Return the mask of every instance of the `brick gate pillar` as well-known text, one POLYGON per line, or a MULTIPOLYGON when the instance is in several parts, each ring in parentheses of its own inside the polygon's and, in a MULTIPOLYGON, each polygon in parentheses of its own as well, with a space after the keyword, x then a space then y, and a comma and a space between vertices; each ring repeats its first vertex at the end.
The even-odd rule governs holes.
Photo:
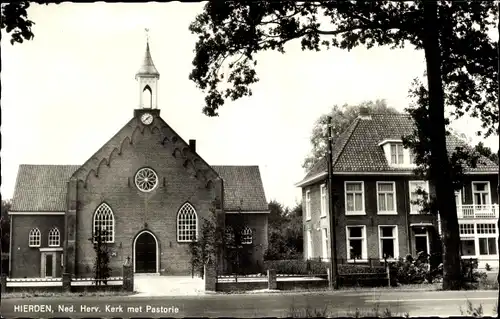
POLYGON ((77 180, 72 178, 68 183, 67 198, 67 208, 65 216, 65 231, 64 254, 64 272, 72 275, 76 274, 75 270, 76 260, 76 237, 77 225, 76 221, 77 203, 77 180))

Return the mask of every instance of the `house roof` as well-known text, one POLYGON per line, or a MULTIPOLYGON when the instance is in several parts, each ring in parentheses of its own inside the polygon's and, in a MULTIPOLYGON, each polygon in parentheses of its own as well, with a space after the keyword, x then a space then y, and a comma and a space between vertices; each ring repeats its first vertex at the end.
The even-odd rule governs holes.
MULTIPOLYGON (((62 212, 66 211, 66 203, 67 183, 72 175, 80 166, 76 165, 20 165, 12 201, 11 211, 26 212, 62 212)), ((238 210, 240 205, 242 211, 267 211, 268 207, 258 166, 213 166, 214 170, 224 179, 224 206, 226 210, 238 210)))
MULTIPOLYGON (((382 147, 378 144, 385 140, 401 140, 403 136, 411 134, 414 128, 414 122, 408 114, 371 114, 369 118, 358 118, 353 121, 346 131, 341 134, 336 140, 333 146, 332 159, 332 163, 333 173, 379 173, 377 172, 407 173, 412 172, 412 168, 395 168, 390 166, 387 160, 382 147)), ((317 162, 307 173, 303 180, 296 185, 303 186, 315 182, 314 177, 327 173, 327 165, 326 156, 317 162)), ((467 168, 465 172, 490 172, 497 171, 498 167, 494 162, 483 156, 478 164, 476 168, 467 168)), ((452 134, 447 136, 447 148, 449 155, 459 146, 466 146, 466 143, 456 136, 452 134)))

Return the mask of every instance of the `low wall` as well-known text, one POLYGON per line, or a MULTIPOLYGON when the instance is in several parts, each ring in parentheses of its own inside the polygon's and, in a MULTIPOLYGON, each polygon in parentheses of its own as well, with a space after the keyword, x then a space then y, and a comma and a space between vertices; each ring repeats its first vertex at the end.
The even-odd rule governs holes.
POLYGON ((256 290, 268 289, 268 283, 266 279, 266 281, 246 282, 218 282, 216 285, 216 291, 221 292, 238 292, 256 290))
POLYGON ((124 265, 123 270, 123 277, 116 277, 108 278, 106 284, 96 285, 93 278, 72 278, 70 274, 65 273, 62 278, 7 278, 4 274, 0 278, 0 283, 1 293, 18 292, 36 293, 39 292, 86 292, 109 291, 133 291, 133 272, 130 265, 124 265))

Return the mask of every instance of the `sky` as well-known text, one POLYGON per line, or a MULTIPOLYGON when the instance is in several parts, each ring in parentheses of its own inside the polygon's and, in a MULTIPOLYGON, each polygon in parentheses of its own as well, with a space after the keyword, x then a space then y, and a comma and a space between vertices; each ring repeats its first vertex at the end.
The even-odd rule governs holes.
MULTIPOLYGON (((110 4, 101 2, 80 4, 70 3, 43 5, 32 4, 27 14, 34 24, 34 40, 12 45, 2 33, 1 53, 2 63, 2 108, 1 191, 3 199, 12 198, 19 164, 82 164, 131 119, 134 109, 138 107, 138 85, 134 77, 142 62, 146 43, 145 28, 149 28, 151 55, 160 75, 158 99, 161 116, 184 140, 197 139, 197 153, 212 165, 259 165, 267 198, 293 207, 300 199, 300 190, 294 186, 305 174, 301 164, 311 149, 310 136, 315 120, 335 105, 356 104, 369 100, 386 99, 388 105, 402 111, 409 105, 408 90, 413 79, 422 75, 425 68, 423 52, 409 48, 392 50, 386 47, 369 49, 357 48, 349 52, 335 49, 319 52, 302 51, 297 40, 286 46, 286 54, 274 52, 259 53, 257 70, 260 81, 252 87, 253 95, 236 101, 227 101, 216 118, 203 115, 204 95, 188 77, 191 70, 196 38, 187 28, 204 6, 199 3, 124 3, 110 4)), ((476 119, 465 118, 452 124, 454 129, 470 137, 473 143, 482 141, 496 152, 498 148, 498 136, 484 140, 473 133, 481 127, 476 119)))

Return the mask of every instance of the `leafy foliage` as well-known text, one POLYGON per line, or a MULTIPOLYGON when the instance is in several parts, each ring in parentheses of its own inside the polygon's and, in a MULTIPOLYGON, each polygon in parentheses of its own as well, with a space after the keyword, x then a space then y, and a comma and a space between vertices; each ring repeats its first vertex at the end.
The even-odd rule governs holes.
POLYGON ((207 218, 203 217, 201 219, 201 231, 199 237, 194 236, 195 240, 189 243, 189 248, 191 255, 191 263, 193 271, 196 270, 203 276, 204 270, 204 266, 209 263, 213 263, 217 266, 218 261, 217 257, 223 248, 223 229, 219 226, 215 208, 211 208, 209 216, 207 218))
POLYGON ((313 128, 310 140, 312 147, 312 151, 304 161, 303 166, 307 171, 316 163, 327 154, 327 143, 328 133, 327 129, 328 125, 328 117, 332 116, 332 132, 333 142, 335 145, 335 139, 339 137, 341 133, 345 131, 349 126, 358 116, 361 108, 366 108, 370 113, 385 114, 398 114, 397 110, 388 106, 386 100, 382 99, 380 100, 363 102, 358 105, 351 105, 345 104, 341 106, 335 105, 332 109, 329 114, 322 114, 316 121, 313 128))
POLYGON ((106 242, 106 238, 108 231, 104 229, 98 228, 94 233, 92 238, 90 239, 93 243, 93 247, 95 252, 95 256, 93 268, 95 276, 95 285, 98 286, 102 284, 107 285, 107 279, 110 277, 111 269, 109 266, 110 257, 110 253, 108 245, 106 242))
POLYGON ((493 162, 497 164, 499 164, 499 160, 498 153, 493 152, 489 147, 485 146, 483 142, 479 142, 473 149, 481 155, 484 156, 489 159, 493 162))
POLYGON ((35 23, 27 18, 27 10, 30 6, 30 2, 26 1, 21 1, 17 2, 13 2, 2 4, 1 11, 1 29, 6 31, 7 33, 11 33, 11 39, 10 41, 12 45, 17 42, 18 43, 23 43, 24 40, 31 40, 34 36, 34 35, 31 29, 34 24, 35 23))
POLYGON ((302 216, 302 205, 298 204, 291 210, 288 208, 273 200, 269 204, 270 213, 269 217, 268 238, 268 248, 265 253, 264 258, 268 260, 293 259, 301 257, 303 252, 302 216))
POLYGON ((10 220, 8 214, 9 211, 11 206, 11 201, 9 200, 2 200, 1 205, 0 225, 1 243, 1 252, 5 253, 9 252, 10 236, 10 220))
MULTIPOLYGON (((201 89, 207 92, 204 113, 209 116, 216 116, 219 108, 228 99, 234 100, 252 94, 251 85, 258 81, 256 69, 258 52, 270 50, 285 53, 285 44, 298 39, 303 50, 317 51, 334 47, 349 50, 360 45, 371 48, 377 45, 387 45, 393 48, 401 48, 409 44, 418 49, 424 49, 424 1, 405 2, 383 1, 313 1, 304 2, 286 1, 242 1, 238 2, 209 2, 190 26, 190 31, 198 36, 190 79, 201 89)), ((455 107, 454 115, 459 116, 468 113, 481 119, 488 133, 492 133, 498 120, 495 111, 497 81, 496 44, 487 36, 487 31, 494 28, 494 19, 497 9, 494 2, 464 1, 438 1, 437 6, 439 12, 437 24, 433 27, 440 41, 443 61, 443 80, 445 85, 447 104, 455 107)))

